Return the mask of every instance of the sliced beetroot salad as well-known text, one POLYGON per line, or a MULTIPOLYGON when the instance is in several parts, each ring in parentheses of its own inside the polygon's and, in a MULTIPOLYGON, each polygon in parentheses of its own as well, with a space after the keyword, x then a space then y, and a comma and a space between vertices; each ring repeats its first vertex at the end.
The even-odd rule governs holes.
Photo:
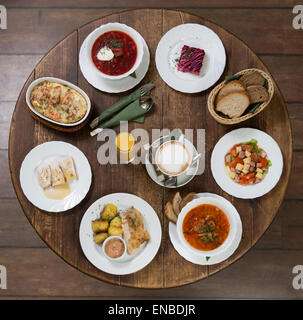
POLYGON ((184 45, 182 49, 180 58, 177 64, 177 67, 178 71, 184 72, 188 72, 197 75, 199 75, 201 70, 205 54, 205 51, 202 49, 191 47, 184 45))

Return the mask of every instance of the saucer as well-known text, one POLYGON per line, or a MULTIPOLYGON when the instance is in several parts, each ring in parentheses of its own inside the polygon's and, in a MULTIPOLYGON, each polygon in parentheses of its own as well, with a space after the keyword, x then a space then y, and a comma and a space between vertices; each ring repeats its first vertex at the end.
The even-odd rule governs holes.
MULTIPOLYGON (((172 185, 166 185, 161 181, 158 180, 157 175, 153 166, 149 159, 148 152, 145 157, 145 164, 147 172, 153 181, 157 183, 159 185, 163 187, 170 188, 176 188, 181 187, 185 185, 191 181, 195 176, 196 175, 199 168, 200 161, 199 160, 191 167, 185 172, 182 174, 176 177, 176 184, 172 185)), ((184 144, 188 146, 188 148, 193 150, 193 157, 197 156, 198 154, 197 150, 196 149, 190 141, 186 139, 184 139, 184 144)))
POLYGON ((205 252, 205 257, 202 257, 191 252, 185 249, 181 243, 178 237, 176 224, 169 222, 169 234, 170 240, 173 246, 178 253, 186 260, 195 264, 202 265, 211 265, 219 263, 225 260, 231 256, 235 251, 238 247, 241 240, 242 234, 242 223, 239 215, 235 207, 226 199, 218 195, 210 193, 199 193, 195 195, 195 198, 204 197, 212 197, 224 202, 229 209, 231 213, 235 216, 237 223, 237 231, 233 240, 229 247, 227 247, 224 251, 210 257, 205 252))
POLYGON ((126 91, 131 89, 141 82, 145 76, 148 70, 150 62, 150 55, 148 47, 143 37, 140 34, 143 44, 143 55, 141 64, 135 72, 136 78, 129 76, 118 80, 114 80, 106 79, 101 76, 96 69, 88 60, 88 38, 85 39, 81 46, 79 54, 79 63, 80 69, 82 73, 85 78, 92 86, 101 91, 111 93, 118 93, 126 91))

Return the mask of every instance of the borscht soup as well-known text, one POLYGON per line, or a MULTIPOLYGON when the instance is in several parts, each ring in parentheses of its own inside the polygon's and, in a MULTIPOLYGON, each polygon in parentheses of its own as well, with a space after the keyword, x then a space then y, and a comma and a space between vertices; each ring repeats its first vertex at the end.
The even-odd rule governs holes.
POLYGON ((225 241, 228 236, 230 229, 230 225, 228 219, 226 215, 221 209, 214 205, 208 204, 202 204, 193 208, 188 212, 184 218, 182 226, 182 231, 185 239, 189 245, 198 250, 205 251, 209 251, 218 248, 225 241))
POLYGON ((129 35, 124 32, 120 31, 110 31, 103 34, 96 39, 92 47, 91 55, 94 64, 99 71, 107 75, 113 76, 117 76, 122 75, 126 73, 131 70, 135 63, 137 58, 137 46, 135 42, 129 35))

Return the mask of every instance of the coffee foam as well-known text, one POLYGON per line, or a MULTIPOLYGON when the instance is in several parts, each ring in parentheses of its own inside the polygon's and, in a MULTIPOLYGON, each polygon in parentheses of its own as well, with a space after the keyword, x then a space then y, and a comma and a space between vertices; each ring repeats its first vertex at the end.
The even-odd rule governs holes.
POLYGON ((177 175, 181 173, 186 170, 189 165, 191 161, 191 157, 190 153, 187 148, 183 143, 176 141, 169 141, 160 146, 156 153, 156 162, 160 169, 165 173, 171 175, 177 175))

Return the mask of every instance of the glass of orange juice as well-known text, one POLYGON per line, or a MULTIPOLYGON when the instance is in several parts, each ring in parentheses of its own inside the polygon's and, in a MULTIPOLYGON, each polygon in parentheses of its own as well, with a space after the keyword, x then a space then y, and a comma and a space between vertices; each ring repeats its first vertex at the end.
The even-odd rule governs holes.
POLYGON ((135 143, 135 139, 131 133, 127 132, 121 132, 116 138, 115 143, 117 148, 119 152, 120 163, 129 163, 133 161, 135 157, 135 147, 134 149, 135 143))

